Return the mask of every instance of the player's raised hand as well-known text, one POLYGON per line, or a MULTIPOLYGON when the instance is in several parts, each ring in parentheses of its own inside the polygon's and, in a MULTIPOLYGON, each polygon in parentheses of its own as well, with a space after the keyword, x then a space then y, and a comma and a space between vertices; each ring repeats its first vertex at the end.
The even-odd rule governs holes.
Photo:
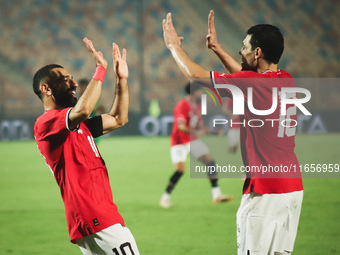
POLYGON ((123 78, 127 79, 128 77, 128 67, 126 59, 126 50, 124 47, 123 52, 123 56, 121 56, 119 48, 117 44, 115 43, 113 43, 113 66, 115 73, 116 74, 118 78, 123 78))
POLYGON ((206 46, 210 49, 214 49, 218 44, 217 37, 214 20, 214 12, 215 11, 211 10, 208 16, 208 33, 206 37, 206 46))
POLYGON ((101 51, 96 51, 96 50, 93 45, 92 41, 85 37, 83 40, 86 46, 90 52, 91 52, 94 59, 96 65, 100 65, 107 69, 108 64, 103 55, 101 51))
POLYGON ((185 39, 182 37, 178 37, 178 36, 173 24, 172 19, 171 13, 168 13, 165 20, 164 18, 162 23, 163 25, 163 34, 165 43, 167 48, 171 49, 172 47, 181 45, 181 40, 185 39))

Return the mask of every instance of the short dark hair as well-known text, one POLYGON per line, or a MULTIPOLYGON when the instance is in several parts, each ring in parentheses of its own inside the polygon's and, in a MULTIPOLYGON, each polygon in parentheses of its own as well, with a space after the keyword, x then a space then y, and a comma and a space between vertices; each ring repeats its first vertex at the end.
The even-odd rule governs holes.
POLYGON ((253 51, 256 47, 260 47, 264 55, 264 59, 272 63, 277 64, 279 61, 284 49, 284 39, 282 34, 279 29, 275 26, 267 24, 260 24, 252 27, 248 29, 247 34, 252 35, 250 41, 251 46, 253 51))
POLYGON ((55 68, 63 68, 63 67, 57 64, 49 64, 39 69, 35 74, 33 78, 33 89, 36 95, 41 99, 42 99, 41 94, 40 85, 45 79, 49 77, 50 71, 55 68))

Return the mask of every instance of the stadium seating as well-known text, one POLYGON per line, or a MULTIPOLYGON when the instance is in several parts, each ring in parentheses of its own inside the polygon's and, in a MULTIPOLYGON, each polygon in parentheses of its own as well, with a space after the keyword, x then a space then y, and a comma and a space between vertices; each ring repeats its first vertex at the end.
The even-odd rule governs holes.
MULTIPOLYGON (((289 72, 295 77, 340 77, 340 48, 338 44, 340 38, 339 21, 340 5, 335 1, 285 0, 245 1, 227 0, 195 1, 165 0, 158 1, 144 0, 91 1, 87 0, 75 1, 61 0, 57 1, 38 0, 6 1, 2 4, 0 19, 0 33, 3 42, 0 49, 0 68, 12 67, 0 76, 2 89, 2 117, 17 115, 39 115, 41 111, 40 103, 32 91, 32 77, 36 70, 46 64, 57 63, 62 65, 77 78, 91 77, 94 71, 92 56, 88 54, 82 40, 85 35, 92 39, 96 48, 102 50, 107 59, 111 62, 111 43, 116 42, 121 48, 125 47, 128 52, 128 62, 130 70, 129 80, 131 99, 130 110, 137 113, 146 113, 151 99, 159 99, 162 113, 170 113, 176 103, 183 94, 182 89, 187 80, 175 65, 170 53, 164 46, 161 23, 167 12, 173 12, 175 25, 179 34, 184 36, 183 47, 192 59, 209 70, 224 71, 218 59, 205 48, 205 38, 207 31, 207 22, 208 8, 216 10, 216 18, 219 38, 222 45, 236 57, 246 30, 251 26, 258 23, 270 23, 279 26, 284 33, 286 48, 279 67, 289 72), (224 33, 223 28, 228 29, 228 24, 237 24, 229 29, 237 29, 241 32, 233 34, 224 33)), ((106 77, 101 100, 103 104, 109 105, 114 95, 112 84, 115 76, 111 72, 106 77)), ((339 109, 339 102, 331 99, 332 104, 323 105, 319 107, 339 109)), ((340 93, 339 89, 333 88, 332 92, 340 93)), ((324 98, 328 98, 329 94, 323 93, 324 98)))

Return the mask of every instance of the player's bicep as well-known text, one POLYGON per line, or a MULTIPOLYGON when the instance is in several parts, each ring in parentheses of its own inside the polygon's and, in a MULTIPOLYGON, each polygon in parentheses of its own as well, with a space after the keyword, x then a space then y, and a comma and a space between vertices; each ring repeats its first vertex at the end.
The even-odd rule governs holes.
POLYGON ((112 116, 108 114, 103 114, 102 116, 101 114, 102 120, 103 130, 103 134, 107 134, 109 132, 122 126, 115 117, 112 116))

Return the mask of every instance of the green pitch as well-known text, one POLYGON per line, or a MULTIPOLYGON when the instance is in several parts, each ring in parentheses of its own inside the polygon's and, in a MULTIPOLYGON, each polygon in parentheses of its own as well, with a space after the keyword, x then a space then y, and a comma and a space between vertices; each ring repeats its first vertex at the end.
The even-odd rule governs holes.
MULTIPOLYGON (((173 169, 169 155, 169 137, 148 138, 140 137, 113 137, 100 140, 99 149, 108 167, 115 202, 137 241, 141 254, 156 255, 177 255, 236 254, 236 232, 235 215, 240 202, 242 185, 241 179, 221 179, 220 183, 223 193, 234 194, 234 200, 228 204, 212 205, 209 183, 206 179, 192 179, 188 170, 174 191, 172 199, 174 206, 166 210, 159 207, 158 202, 173 169)), ((65 218, 63 205, 56 182, 37 149, 35 141, 25 142, 0 142, 0 157, 1 161, 0 174, 0 254, 11 254, 15 255, 30 254, 38 255, 81 254, 78 247, 70 243, 65 218)), ((326 179, 317 179, 305 178, 304 183, 305 189, 303 206, 294 254, 303 255, 340 254, 340 222, 339 218, 340 204, 340 178, 326 179)), ((301 164, 340 163, 340 134, 332 135, 298 135, 296 139, 296 152, 301 164)), ((226 154, 233 164, 241 164, 241 156, 226 154)), ((219 137, 219 141, 226 139, 219 137)))

